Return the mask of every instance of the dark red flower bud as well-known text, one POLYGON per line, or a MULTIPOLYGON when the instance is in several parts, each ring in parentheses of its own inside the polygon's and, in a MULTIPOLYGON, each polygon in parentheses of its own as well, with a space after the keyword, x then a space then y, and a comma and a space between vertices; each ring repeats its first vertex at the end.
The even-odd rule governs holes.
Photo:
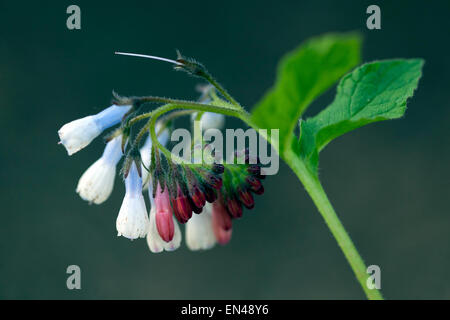
POLYGON ((246 181, 254 191, 258 190, 262 185, 258 178, 257 178, 253 176, 248 176, 247 178, 246 176, 246 181))
POLYGON ((208 186, 205 186, 205 190, 204 194, 205 196, 205 200, 210 203, 212 203, 217 199, 217 195, 215 190, 208 186))
POLYGON ((192 210, 194 213, 199 214, 203 211, 203 207, 200 207, 196 206, 196 204, 191 200, 193 199, 189 199, 192 210))
POLYGON ((256 165, 257 164, 252 164, 248 166, 247 170, 250 174, 258 176, 259 174, 260 176, 261 170, 260 166, 256 165))
POLYGON ((222 164, 218 164, 214 163, 212 168, 213 172, 217 174, 222 174, 224 171, 224 165, 222 164))
POLYGON ((196 207, 201 208, 204 206, 206 201, 205 196, 201 190, 196 185, 192 188, 191 193, 191 199, 195 205, 196 207))
MULTIPOLYGON (((175 216, 175 217, 178 221, 179 222, 182 224, 186 223, 188 221, 184 219, 184 218, 180 216, 179 212, 177 210, 173 210, 173 212, 175 216)), ((172 200, 172 207, 176 206, 175 205, 174 200, 172 200)))
POLYGON ((264 189, 263 185, 260 185, 259 189, 254 190, 253 188, 252 190, 253 192, 258 195, 262 195, 264 193, 264 189))
POLYGON ((238 193, 239 199, 242 203, 247 209, 252 209, 254 206, 254 200, 252 195, 247 189, 246 191, 240 190, 238 193))
POLYGON ((191 218, 192 214, 192 209, 188 199, 183 193, 178 184, 177 189, 177 197, 171 201, 174 212, 175 215, 180 222, 180 223, 184 223, 186 222, 191 218))
POLYGON ((238 218, 242 217, 242 212, 243 214, 241 203, 236 199, 234 198, 227 201, 227 207, 228 211, 231 215, 234 218, 238 218))
POLYGON ((210 174, 212 175, 208 175, 207 180, 208 183, 214 188, 218 190, 220 190, 222 186, 222 179, 220 177, 210 174))

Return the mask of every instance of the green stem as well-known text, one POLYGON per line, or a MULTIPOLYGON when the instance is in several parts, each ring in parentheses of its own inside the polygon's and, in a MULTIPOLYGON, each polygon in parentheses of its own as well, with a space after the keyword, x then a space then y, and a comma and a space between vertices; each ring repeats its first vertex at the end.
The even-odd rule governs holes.
POLYGON ((298 158, 294 153, 288 152, 284 159, 292 169, 303 184, 306 190, 312 199, 344 254, 368 299, 373 300, 383 300, 381 292, 376 289, 369 289, 367 285, 367 280, 369 276, 367 273, 367 268, 364 262, 333 208, 318 178, 309 171, 302 160, 298 158))
POLYGON ((221 86, 208 72, 204 72, 204 73, 202 76, 202 77, 215 87, 228 101, 240 109, 242 109, 241 105, 226 91, 226 89, 221 86))
MULTIPOLYGON (((197 132, 201 132, 202 131, 199 125, 203 114, 205 113, 203 112, 198 112, 193 122, 192 123, 192 129, 191 131, 195 133, 197 130, 197 132)), ((192 139, 191 147, 193 147, 196 145, 201 144, 202 146, 202 139, 198 140, 198 136, 197 138, 194 134, 194 139, 192 139)), ((201 152, 200 150, 199 152, 201 152)))

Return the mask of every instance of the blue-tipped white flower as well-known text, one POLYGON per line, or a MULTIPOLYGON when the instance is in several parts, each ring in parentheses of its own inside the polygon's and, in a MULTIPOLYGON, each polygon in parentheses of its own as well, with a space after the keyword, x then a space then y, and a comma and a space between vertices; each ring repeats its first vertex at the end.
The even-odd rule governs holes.
POLYGON ((120 122, 123 116, 130 110, 131 106, 119 106, 113 105, 97 114, 78 119, 68 123, 61 127, 58 132, 60 139, 60 143, 64 145, 69 155, 73 154, 84 148, 104 130, 120 122))
POLYGON ((216 238, 213 230, 212 221, 212 206, 210 203, 206 203, 201 213, 192 215, 191 219, 186 223, 185 235, 187 247, 191 250, 204 250, 212 248, 216 242, 216 238))
POLYGON ((172 240, 166 243, 161 237, 157 229, 156 220, 156 206, 154 200, 152 196, 152 184, 150 181, 149 186, 149 194, 151 206, 149 221, 149 227, 147 235, 147 243, 150 251, 154 253, 158 253, 164 251, 173 251, 177 249, 180 245, 181 241, 181 232, 177 222, 175 218, 173 218, 174 228, 174 235, 172 240))
POLYGON ((122 155, 121 145, 122 135, 120 135, 108 142, 102 156, 87 169, 81 177, 76 190, 82 199, 90 202, 91 203, 100 204, 107 200, 113 189, 114 181, 116 174, 116 166, 122 155))
MULTIPOLYGON (((144 191, 148 186, 148 173, 147 169, 150 169, 151 157, 152 141, 150 136, 148 136, 145 143, 140 150, 141 159, 142 163, 142 180, 144 184, 144 191)), ((166 145, 169 139, 169 131, 166 127, 158 136, 158 141, 164 146, 166 145)), ((161 127, 161 123, 157 122, 155 128, 156 133, 158 133, 161 127)))
POLYGON ((144 199, 142 193, 142 181, 137 169, 135 162, 132 162, 128 175, 125 180, 126 193, 124 198, 116 221, 116 225, 118 236, 123 236, 129 239, 136 239, 140 237, 144 237, 147 234, 149 221, 144 199))

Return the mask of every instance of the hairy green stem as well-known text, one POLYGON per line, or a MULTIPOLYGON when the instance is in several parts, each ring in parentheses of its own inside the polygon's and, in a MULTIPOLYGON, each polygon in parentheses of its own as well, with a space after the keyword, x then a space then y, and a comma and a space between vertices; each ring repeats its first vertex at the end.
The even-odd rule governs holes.
POLYGON ((228 101, 240 109, 242 109, 241 105, 226 91, 226 89, 221 86, 208 72, 203 72, 205 73, 201 76, 206 80, 218 90, 228 101))

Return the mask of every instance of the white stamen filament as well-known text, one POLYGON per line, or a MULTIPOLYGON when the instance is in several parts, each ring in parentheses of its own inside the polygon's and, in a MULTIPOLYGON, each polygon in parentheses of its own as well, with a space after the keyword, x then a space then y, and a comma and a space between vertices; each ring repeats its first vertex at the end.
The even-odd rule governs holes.
POLYGON ((163 61, 175 64, 180 66, 184 65, 183 64, 174 60, 156 56, 140 54, 131 53, 119 52, 115 52, 115 54, 120 55, 132 56, 146 58, 163 61))

